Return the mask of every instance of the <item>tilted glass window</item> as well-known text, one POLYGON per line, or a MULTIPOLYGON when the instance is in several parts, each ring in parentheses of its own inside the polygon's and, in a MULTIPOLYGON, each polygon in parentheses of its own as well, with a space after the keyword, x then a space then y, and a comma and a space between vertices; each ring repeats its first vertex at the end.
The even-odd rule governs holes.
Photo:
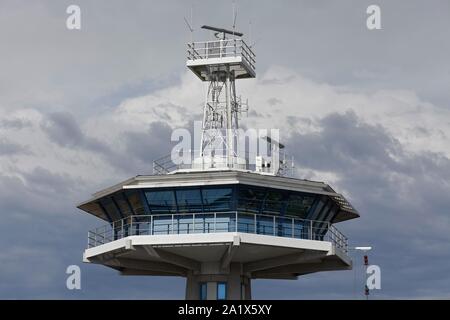
POLYGON ((121 219, 122 217, 120 213, 117 208, 112 201, 111 198, 104 198, 100 200, 100 202, 107 213, 111 219, 113 221, 121 219))
POLYGON ((202 189, 204 211, 227 211, 231 210, 232 189, 231 187, 221 188, 216 188, 208 187, 202 189))
POLYGON ((159 191, 154 191, 146 192, 146 197, 151 211, 156 214, 160 213, 176 213, 176 207, 175 198, 173 190, 161 190, 159 191))
POLYGON ((311 196, 300 194, 295 194, 293 193, 289 196, 287 209, 286 211, 286 215, 294 216, 298 216, 300 218, 306 218, 307 214, 309 211, 314 201, 315 197, 316 196, 311 196))
POLYGON ((202 202, 200 190, 199 188, 194 188, 190 189, 180 189, 176 190, 176 194, 178 207, 179 212, 202 212, 202 202))
POLYGON ((265 195, 265 190, 244 185, 240 185, 238 189, 238 209, 242 211, 260 213, 263 202, 265 195))
POLYGON ((266 194, 264 201, 263 212, 265 214, 280 214, 282 211, 284 204, 285 206, 286 201, 282 201, 286 199, 286 197, 281 189, 279 190, 269 189, 266 194))
MULTIPOLYGON (((256 187, 247 185, 240 185, 236 186, 219 186, 185 187, 169 188, 165 190, 158 189, 153 191, 149 190, 145 192, 149 207, 153 214, 178 213, 225 212, 237 210, 242 213, 254 213, 272 215, 281 215, 296 216, 300 218, 306 218, 314 202, 316 196, 285 190, 280 190, 273 188, 256 187), (237 206, 235 202, 237 199, 237 206)), ((114 207, 110 210, 114 213, 114 207)))

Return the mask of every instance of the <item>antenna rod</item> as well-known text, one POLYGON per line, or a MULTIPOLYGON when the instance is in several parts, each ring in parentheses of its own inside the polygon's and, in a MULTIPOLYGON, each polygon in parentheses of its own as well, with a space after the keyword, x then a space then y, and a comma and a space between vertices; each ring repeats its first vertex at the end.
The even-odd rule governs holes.
POLYGON ((232 24, 233 28, 233 32, 235 32, 236 23, 237 15, 237 7, 235 1, 233 1, 233 26, 232 24))
POLYGON ((187 26, 190 31, 191 35, 191 43, 193 43, 193 36, 194 28, 192 27, 193 23, 193 6, 191 6, 190 15, 190 23, 184 16, 184 20, 187 26))

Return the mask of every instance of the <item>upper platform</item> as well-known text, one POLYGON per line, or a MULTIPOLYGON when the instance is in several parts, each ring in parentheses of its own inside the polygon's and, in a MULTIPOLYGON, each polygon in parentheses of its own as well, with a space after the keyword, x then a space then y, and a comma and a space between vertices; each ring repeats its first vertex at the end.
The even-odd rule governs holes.
POLYGON ((187 67, 193 71, 202 81, 210 81, 209 76, 212 71, 230 71, 234 72, 235 79, 250 78, 255 78, 255 55, 246 43, 241 39, 221 39, 212 41, 188 43, 187 58, 187 67))

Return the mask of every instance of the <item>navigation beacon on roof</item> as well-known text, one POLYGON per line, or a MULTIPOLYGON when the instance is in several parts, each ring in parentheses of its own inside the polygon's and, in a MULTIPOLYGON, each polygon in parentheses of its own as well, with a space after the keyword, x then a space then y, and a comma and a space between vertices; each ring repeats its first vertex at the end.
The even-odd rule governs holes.
POLYGON ((202 81, 207 84, 207 94, 204 106, 200 150, 194 150, 188 163, 174 164, 168 156, 153 162, 153 175, 139 175, 94 194, 92 198, 80 204, 78 208, 105 221, 105 225, 89 231, 87 248, 82 256, 85 262, 105 265, 119 271, 121 275, 175 276, 186 278, 185 299, 251 299, 251 281, 255 279, 295 279, 302 275, 322 271, 351 269, 352 262, 348 254, 348 239, 335 227, 336 223, 359 217, 358 213, 343 196, 324 183, 293 178, 286 173, 289 166, 284 153, 284 146, 269 136, 266 141, 271 152, 269 156, 258 154, 241 154, 237 152, 239 120, 242 112, 247 111, 247 105, 236 94, 236 80, 255 78, 255 54, 244 41, 240 32, 207 26, 202 27, 214 33, 216 40, 188 43, 187 67, 202 81))

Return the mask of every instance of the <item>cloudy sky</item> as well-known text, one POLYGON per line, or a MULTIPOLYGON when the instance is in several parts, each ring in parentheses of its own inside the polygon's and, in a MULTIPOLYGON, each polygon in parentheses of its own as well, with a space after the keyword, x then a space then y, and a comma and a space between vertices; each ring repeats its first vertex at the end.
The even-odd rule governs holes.
MULTIPOLYGON (((184 297, 184 280, 180 278, 140 277, 121 277, 116 271, 97 265, 82 264, 81 257, 86 244, 86 231, 103 223, 76 209, 75 205, 97 190, 135 175, 151 173, 151 160, 170 152, 170 134, 174 128, 187 127, 200 118, 204 87, 185 67, 186 43, 190 38, 183 20, 194 5, 195 40, 204 40, 209 36, 198 29, 203 23, 229 27, 232 23, 232 1, 34 1, 0 0, 0 211, 2 218, 0 225, 0 298, 146 298, 179 299, 184 297), (82 8, 82 30, 72 32, 66 28, 66 8, 74 2, 82 8), (79 264, 82 270, 82 290, 67 291, 65 269, 70 264, 79 264)), ((371 245, 370 262, 382 268, 382 290, 373 293, 373 298, 450 298, 450 119, 450 4, 449 0, 415 1, 343 1, 238 1, 237 26, 254 46, 257 58, 257 78, 238 82, 238 92, 249 99, 251 110, 244 125, 257 128, 282 128, 281 136, 295 158, 299 177, 327 182, 348 197, 361 214, 361 218, 337 226, 350 237, 351 245, 371 245), (381 6, 382 30, 369 31, 366 27, 366 9, 371 3, 381 6)), ((313 274, 302 277, 297 281, 254 281, 254 299, 362 298, 362 256, 353 253, 356 270, 313 274)))

